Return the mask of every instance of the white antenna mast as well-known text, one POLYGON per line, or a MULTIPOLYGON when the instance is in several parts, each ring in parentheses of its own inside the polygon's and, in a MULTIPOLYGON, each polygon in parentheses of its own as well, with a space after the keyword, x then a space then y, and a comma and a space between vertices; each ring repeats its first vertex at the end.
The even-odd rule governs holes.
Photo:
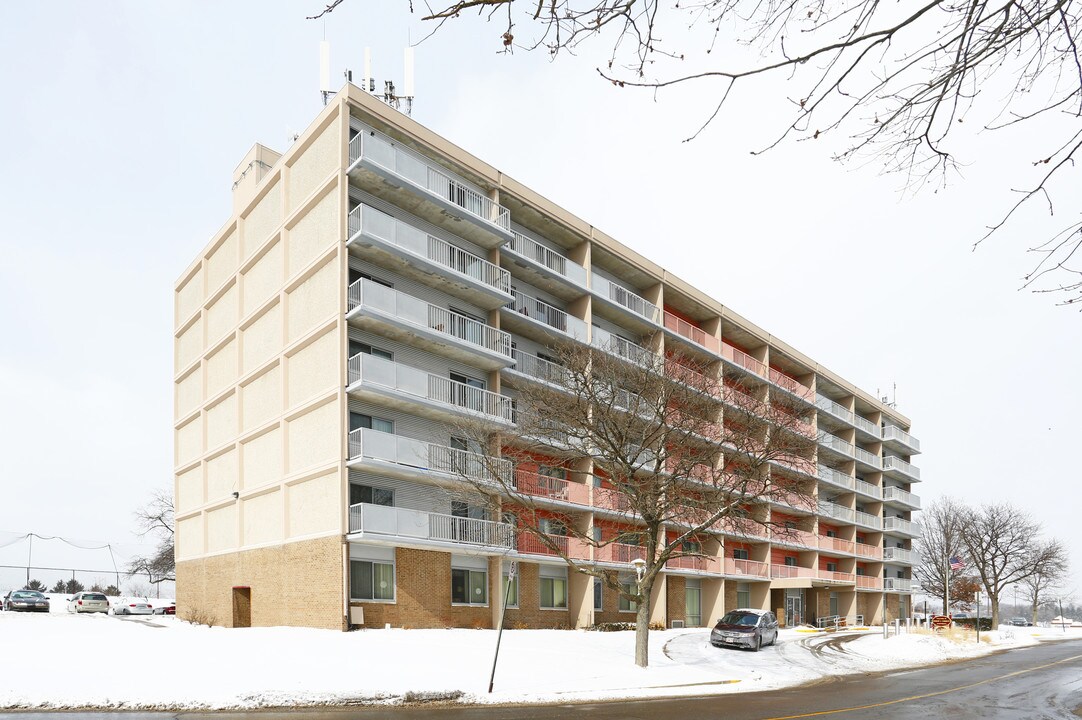
POLYGON ((414 49, 408 45, 404 50, 404 92, 403 97, 406 102, 406 115, 412 115, 412 105, 415 94, 414 69, 414 49))
POLYGON ((364 50, 364 71, 362 89, 364 92, 369 93, 374 92, 374 82, 372 74, 371 48, 367 47, 364 50))
POLYGON ((364 74, 361 87, 363 91, 380 99, 390 106, 403 111, 408 115, 412 114, 413 101, 415 97, 415 63, 414 48, 407 46, 404 52, 404 78, 402 94, 398 93, 395 84, 392 80, 384 80, 383 92, 377 93, 376 88, 376 81, 373 76, 372 69, 371 49, 366 47, 364 51, 364 74), (405 101, 403 109, 402 101, 405 101))
POLYGON ((330 82, 330 50, 328 41, 324 40, 320 42, 320 90, 322 97, 323 103, 326 107, 330 96, 333 92, 330 82))

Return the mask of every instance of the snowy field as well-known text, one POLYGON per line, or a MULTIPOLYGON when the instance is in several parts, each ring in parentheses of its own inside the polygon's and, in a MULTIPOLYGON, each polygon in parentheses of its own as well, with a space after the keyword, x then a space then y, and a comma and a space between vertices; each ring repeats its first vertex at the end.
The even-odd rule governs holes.
POLYGON ((755 652, 711 647, 706 629, 651 632, 651 667, 643 671, 632 664, 633 633, 510 629, 504 633, 493 695, 486 692, 497 633, 487 630, 372 630, 347 633, 299 628, 224 629, 190 625, 171 616, 117 617, 67 614, 58 602, 50 614, 0 612, 0 647, 36 649, 7 664, 0 678, 0 709, 33 708, 188 709, 250 708, 295 705, 405 702, 438 698, 477 703, 568 702, 613 698, 715 694, 773 689, 806 683, 830 675, 871 672, 942 662, 1067 637, 1082 640, 1082 629, 1013 628, 983 635, 979 646, 971 632, 945 638, 916 633, 883 639, 881 630, 832 634, 783 630, 777 645, 755 652), (57 665, 56 657, 72 660, 57 665))

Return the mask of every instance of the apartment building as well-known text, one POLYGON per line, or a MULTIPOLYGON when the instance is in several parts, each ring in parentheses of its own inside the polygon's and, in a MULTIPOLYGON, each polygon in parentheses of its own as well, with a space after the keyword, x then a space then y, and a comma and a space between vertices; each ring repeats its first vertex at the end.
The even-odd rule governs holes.
MULTIPOLYGON (((706 363, 719 375, 795 396, 808 406, 817 447, 813 464, 800 471, 816 496, 809 507, 772 507, 773 519, 791 529, 783 538, 758 527, 730 524, 703 543, 705 556, 671 560, 652 597, 652 620, 667 625, 708 626, 728 608, 774 608, 789 625, 835 615, 872 622, 908 615, 919 499, 910 489, 921 477, 911 458, 920 452, 908 418, 612 238, 357 88, 347 84, 283 155, 256 144, 233 175, 233 214, 175 285, 175 464, 177 595, 181 612, 198 610, 227 625, 494 627, 506 596, 507 622, 517 627, 578 627, 635 617, 631 604, 586 575, 574 572, 536 541, 461 499, 462 474, 485 466, 472 447, 450 429, 463 414, 489 422, 514 441, 512 402, 518 388, 551 377, 552 348, 559 343, 587 343, 617 354, 654 353, 706 363), (518 569, 507 591, 510 562, 518 569)), ((611 493, 538 458, 511 468, 517 489, 603 535, 628 530, 611 493)), ((582 558, 630 578, 639 547, 616 543, 585 551, 582 558)))

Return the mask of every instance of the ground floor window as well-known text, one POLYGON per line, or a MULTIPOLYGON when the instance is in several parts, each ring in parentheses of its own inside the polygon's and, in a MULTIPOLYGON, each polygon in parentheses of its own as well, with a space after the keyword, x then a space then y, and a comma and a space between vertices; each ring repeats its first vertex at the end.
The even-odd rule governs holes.
POLYGON ((487 604, 487 572, 483 571, 452 568, 452 604, 483 605, 487 604))
POLYGON ((737 583, 736 604, 738 608, 751 608, 751 591, 749 583, 737 583))
POLYGON ((547 609, 567 609, 567 578, 544 577, 540 577, 540 607, 547 609))
POLYGON ((503 587, 505 594, 506 606, 510 608, 517 608, 519 605, 519 582, 517 574, 508 584, 509 574, 505 571, 503 574, 503 587))
MULTIPOLYGON (((621 594, 619 601, 619 610, 622 612, 637 612, 637 603, 621 594)), ((635 593, 635 588, 631 582, 621 583, 621 589, 626 593, 635 593)))
POLYGON ((603 581, 599 578, 593 578, 593 595, 594 611, 603 611, 603 581))
POLYGON ((383 601, 393 601, 395 597, 394 564, 359 560, 350 560, 350 577, 351 599, 356 600, 383 601))

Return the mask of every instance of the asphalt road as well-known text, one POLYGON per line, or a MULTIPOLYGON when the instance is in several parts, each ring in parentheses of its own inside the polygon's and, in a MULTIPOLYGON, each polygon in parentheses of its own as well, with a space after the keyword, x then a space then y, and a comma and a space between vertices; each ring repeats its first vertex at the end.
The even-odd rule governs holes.
POLYGON ((202 720, 287 720, 579 720, 586 718, 605 720, 666 720, 670 718, 694 720, 795 720, 803 718, 859 720, 874 719, 909 720, 966 720, 972 718, 1003 720, 1078 720, 1082 715, 1082 642, 1052 642, 972 660, 918 670, 841 678, 790 690, 693 698, 530 707, 437 707, 359 708, 281 712, 219 713, 0 713, 4 720, 62 720, 72 718, 139 720, 202 720))

